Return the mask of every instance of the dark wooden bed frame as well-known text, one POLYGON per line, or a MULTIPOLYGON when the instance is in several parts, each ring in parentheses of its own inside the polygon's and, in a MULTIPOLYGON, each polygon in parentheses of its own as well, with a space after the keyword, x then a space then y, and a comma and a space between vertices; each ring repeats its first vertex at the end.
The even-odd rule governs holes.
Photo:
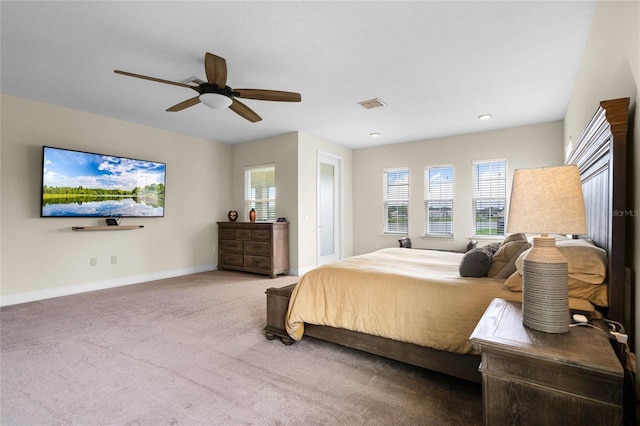
MULTIPOLYGON (((607 318, 620 322, 625 326, 627 333, 631 333, 629 293, 625 278, 625 226, 626 162, 629 98, 603 101, 570 153, 566 164, 578 164, 582 178, 588 227, 588 234, 580 237, 590 238, 600 247, 606 249, 609 255, 608 274, 608 290, 609 304, 607 318)), ((305 335, 378 355, 479 383, 482 379, 479 370, 480 356, 473 354, 457 354, 376 336, 333 327, 305 324, 305 335)), ((271 288, 267 290, 267 325, 264 330, 266 338, 272 339, 279 335, 286 345, 294 343, 283 328, 290 295, 294 285, 281 288, 271 288)))

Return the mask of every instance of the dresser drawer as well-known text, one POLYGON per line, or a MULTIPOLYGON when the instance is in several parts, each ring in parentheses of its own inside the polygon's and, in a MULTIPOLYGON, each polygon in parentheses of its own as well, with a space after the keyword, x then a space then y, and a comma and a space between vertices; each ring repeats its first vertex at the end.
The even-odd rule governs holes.
MULTIPOLYGON (((503 382, 508 384, 517 383, 523 376, 532 385, 587 399, 599 400, 609 404, 618 404, 623 398, 623 390, 617 377, 603 374, 594 375, 592 371, 581 368, 575 368, 570 365, 562 365, 552 361, 546 361, 536 358, 497 352, 484 352, 482 356, 482 365, 481 370, 487 383, 488 389, 495 385, 495 392, 490 392, 491 395, 502 395, 506 399, 514 397, 508 393, 502 393, 503 382)), ((531 400, 533 404, 539 403, 535 398, 531 400)), ((516 385, 510 385, 513 389, 516 385)))
POLYGON ((244 253, 249 254, 270 256, 271 252, 271 244, 268 242, 246 241, 244 244, 244 253))
POLYGON ((255 240, 259 240, 270 241, 272 233, 268 230, 254 230, 253 233, 253 239, 255 240))
POLYGON ((221 240, 220 242, 220 246, 219 250, 222 252, 243 253, 243 242, 241 241, 229 240, 221 240))
POLYGON ((553 389, 538 385, 519 382, 492 376, 484 376, 483 381, 483 394, 492 395, 487 397, 485 413, 485 425, 503 425, 507 424, 526 425, 581 424, 609 426, 614 425, 622 425, 621 408, 615 404, 606 403, 599 399, 585 398, 564 392, 557 392, 553 389), (575 419, 583 419, 576 423, 575 419))
POLYGON ((219 228, 219 239, 224 240, 231 240, 235 239, 235 231, 234 229, 224 228, 219 228))
POLYGON ((219 265, 226 267, 230 266, 243 267, 243 254, 225 253, 220 252, 219 255, 219 265))
POLYGON ((252 238, 252 230, 250 229, 246 229, 240 228, 235 230, 235 238, 239 240, 251 240, 252 238))
POLYGON ((258 270, 264 270, 269 271, 271 268, 271 257, 250 255, 244 255, 244 266, 247 268, 252 268, 258 270))

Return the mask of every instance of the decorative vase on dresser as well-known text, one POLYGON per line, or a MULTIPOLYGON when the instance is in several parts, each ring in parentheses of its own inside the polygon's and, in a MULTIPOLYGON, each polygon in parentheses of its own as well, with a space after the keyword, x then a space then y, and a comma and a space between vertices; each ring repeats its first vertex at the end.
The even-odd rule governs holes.
POLYGON ((287 275, 289 271, 289 241, 288 222, 218 222, 218 269, 228 269, 269 275, 273 278, 280 274, 287 275))

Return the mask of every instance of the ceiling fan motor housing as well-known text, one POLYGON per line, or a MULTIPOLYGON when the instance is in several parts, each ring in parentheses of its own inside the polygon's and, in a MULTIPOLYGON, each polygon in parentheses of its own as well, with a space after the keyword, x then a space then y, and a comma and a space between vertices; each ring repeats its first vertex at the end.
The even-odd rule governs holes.
POLYGON ((239 92, 234 92, 228 85, 221 89, 218 85, 212 84, 205 82, 194 88, 197 92, 201 94, 208 93, 212 93, 219 94, 230 97, 239 96, 239 92))

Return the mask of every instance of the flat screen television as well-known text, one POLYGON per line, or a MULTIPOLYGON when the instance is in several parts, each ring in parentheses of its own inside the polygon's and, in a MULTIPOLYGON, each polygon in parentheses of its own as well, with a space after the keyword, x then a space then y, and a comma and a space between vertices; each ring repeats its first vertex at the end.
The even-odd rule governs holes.
POLYGON ((43 146, 41 217, 164 217, 166 164, 163 163, 43 146))

